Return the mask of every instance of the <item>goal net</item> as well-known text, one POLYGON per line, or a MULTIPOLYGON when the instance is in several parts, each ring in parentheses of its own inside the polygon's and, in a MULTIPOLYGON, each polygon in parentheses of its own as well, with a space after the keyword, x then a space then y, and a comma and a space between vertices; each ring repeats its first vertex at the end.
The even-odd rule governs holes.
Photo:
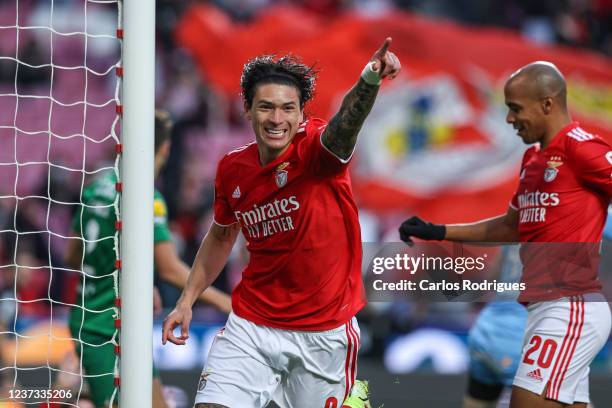
MULTIPOLYGON (((119 129, 122 111, 120 92, 122 81, 121 46, 121 0, 87 0, 53 1, 7 0, 0 2, 0 406, 43 406, 52 401, 66 406, 82 406, 91 395, 83 362, 75 349, 111 347, 119 353, 118 329, 114 327, 111 335, 96 341, 82 334, 86 318, 106 313, 118 316, 118 301, 108 307, 90 306, 88 289, 91 281, 109 279, 113 298, 119 298, 118 288, 120 263, 119 222, 110 234, 101 234, 94 224, 83 225, 85 210, 110 213, 120 220, 120 192, 108 203, 82 202, 83 192, 92 180, 112 172, 120 182, 119 163, 121 152, 119 129), (112 264, 109 273, 99 276, 83 262, 85 254, 104 244, 110 248, 109 260, 112 264), (82 254, 76 265, 66 263, 66 257, 75 240, 79 240, 82 254), (82 323, 76 331, 68 329, 68 316, 76 310, 81 311, 82 323), (77 223, 71 222, 76 213, 77 223)), ((119 358, 115 355, 109 370, 92 376, 111 378, 116 387, 112 397, 117 401, 119 358)))

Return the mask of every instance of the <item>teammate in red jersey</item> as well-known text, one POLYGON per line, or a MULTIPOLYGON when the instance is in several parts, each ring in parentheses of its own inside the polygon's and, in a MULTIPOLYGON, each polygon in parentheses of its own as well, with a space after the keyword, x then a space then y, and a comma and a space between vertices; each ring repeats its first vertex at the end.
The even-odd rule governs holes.
POLYGON ((345 97, 339 111, 329 122, 314 118, 304 121, 304 105, 313 95, 316 73, 290 56, 278 59, 268 56, 257 57, 245 65, 241 80, 246 116, 253 126, 256 142, 230 152, 219 162, 215 183, 215 219, 198 252, 187 284, 175 308, 163 323, 163 340, 183 345, 187 339, 193 304, 197 296, 213 282, 220 272, 241 229, 246 239, 251 259, 232 295, 232 312, 225 328, 217 336, 202 374, 196 398, 196 407, 262 407, 273 401, 282 407, 340 407, 355 380, 359 330, 354 316, 366 303, 361 276, 361 244, 357 210, 353 198, 347 165, 352 155, 359 131, 374 102, 382 79, 396 77, 401 63, 388 48, 392 40, 388 37, 366 66, 359 80, 345 97), (182 334, 176 338, 173 331, 180 324, 182 334))
POLYGON ((522 242, 523 279, 526 286, 519 299, 527 304, 528 319, 521 363, 514 380, 511 402, 512 408, 537 407, 586 406, 588 402, 588 375, 590 363, 608 339, 611 325, 610 308, 599 291, 601 287, 597 277, 598 254, 594 251, 601 239, 612 191, 612 149, 604 139, 585 130, 570 118, 566 100, 566 83, 561 73, 552 63, 534 62, 520 69, 510 77, 505 86, 505 102, 509 109, 506 120, 513 126, 526 144, 538 144, 526 150, 521 167, 519 185, 506 214, 469 224, 453 225, 435 225, 413 216, 400 226, 400 238, 410 244, 412 236, 428 240, 441 240, 483 242, 522 242))

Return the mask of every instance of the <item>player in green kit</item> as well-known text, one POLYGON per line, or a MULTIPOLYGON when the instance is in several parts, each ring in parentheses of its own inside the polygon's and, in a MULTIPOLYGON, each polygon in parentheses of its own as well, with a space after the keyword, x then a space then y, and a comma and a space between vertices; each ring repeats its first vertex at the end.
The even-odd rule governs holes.
MULTIPOLYGON (((114 203, 119 199, 116 189, 117 178, 114 170, 99 176, 83 190, 81 209, 75 214, 72 225, 74 236, 80 238, 71 240, 66 263, 73 268, 84 272, 78 287, 76 304, 83 307, 72 307, 68 324, 75 340, 77 352, 82 358, 82 367, 89 385, 92 399, 97 408, 107 407, 118 402, 118 396, 114 395, 115 347, 120 342, 115 328, 116 311, 115 304, 118 279, 113 273, 116 269, 115 262, 116 258, 115 245, 120 245, 115 240, 117 216, 114 203), (82 242, 86 242, 83 253, 82 242)), ((165 200, 159 191, 154 192, 154 258, 156 270, 160 278, 180 288, 186 283, 190 268, 178 258, 167 223, 167 214, 165 200)), ((156 178, 165 163, 169 154, 172 124, 168 114, 161 111, 155 111, 155 172, 156 178)), ((231 310, 231 302, 228 295, 214 288, 208 288, 198 299, 210 304, 227 313, 231 310)), ((158 378, 153 379, 153 407, 158 408, 166 407, 161 390, 161 384, 158 378)))

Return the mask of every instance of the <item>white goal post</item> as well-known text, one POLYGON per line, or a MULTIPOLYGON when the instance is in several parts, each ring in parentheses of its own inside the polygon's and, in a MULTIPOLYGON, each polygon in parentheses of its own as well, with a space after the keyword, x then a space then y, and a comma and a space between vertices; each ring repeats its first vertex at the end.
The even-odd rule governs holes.
POLYGON ((152 364, 153 290, 153 239, 154 131, 155 87, 154 73, 155 59, 155 0, 126 0, 123 7, 123 110, 122 133, 123 152, 121 166, 123 189, 121 203, 123 218, 123 227, 121 243, 122 270, 120 274, 121 312, 120 407, 152 407, 152 364))
POLYGON ((152 406, 154 130, 155 90, 155 0, 48 0, 40 1, 0 0, 0 405, 20 406, 49 403, 78 407, 85 397, 88 377, 105 377, 115 384, 110 403, 124 408, 152 406), (116 176, 116 189, 109 189, 113 203, 84 202, 84 192, 90 180, 103 175, 116 176), (109 347, 116 353, 108 359, 114 365, 97 374, 88 373, 77 353, 84 354, 85 348, 109 347), (85 317, 109 312, 117 321, 108 325, 115 333, 95 344, 91 337, 83 336, 85 317), (99 278, 110 278, 115 304, 102 310, 88 306, 88 285, 99 278), (96 277, 84 262, 85 254, 102 242, 113 242, 109 262, 100 262, 110 270, 96 277), (83 207, 98 213, 112 214, 110 225, 117 220, 111 234, 98 236, 99 230, 88 229, 83 222, 83 207), (80 264, 64 259, 65 255, 82 252, 80 264), (79 226, 70 221, 79 210, 81 215, 79 226), (71 319, 80 310, 80 326, 71 319), (72 289, 71 283, 84 287, 82 291, 72 289), (65 361, 65 355, 73 356, 72 365, 65 361), (77 241, 83 250, 73 250, 77 241))

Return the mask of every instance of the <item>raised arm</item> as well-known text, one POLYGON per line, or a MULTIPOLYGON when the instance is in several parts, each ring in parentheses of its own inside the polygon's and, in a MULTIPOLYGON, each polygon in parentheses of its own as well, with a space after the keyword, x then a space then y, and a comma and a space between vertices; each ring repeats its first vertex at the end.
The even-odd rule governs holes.
POLYGON ((386 78, 393 79, 400 72, 401 66, 399 59, 387 49, 392 41, 389 36, 374 54, 362 73, 358 81, 345 96, 338 112, 333 116, 321 137, 323 145, 341 159, 348 160, 353 152, 357 139, 358 134, 365 119, 373 106, 382 79, 386 78))
POLYGON ((223 226, 213 223, 202 242, 197 254, 186 284, 174 310, 164 319, 162 339, 164 345, 168 339, 175 344, 184 345, 188 337, 188 330, 192 315, 191 308, 200 295, 217 278, 227 261, 240 229, 240 225, 236 223, 229 226, 223 226), (173 331, 179 324, 181 328, 181 337, 175 337, 173 331))
POLYGON ((518 233, 518 212, 509 207, 507 213, 499 216, 467 224, 452 224, 446 225, 446 230, 445 239, 450 241, 469 242, 517 242, 519 238, 518 233))
POLYGON ((445 240, 461 242, 517 242, 519 238, 518 233, 518 212, 510 207, 506 214, 491 218, 478 221, 473 223, 440 225, 427 222, 417 217, 412 217, 402 223, 399 229, 400 239, 410 245, 413 243, 412 238, 414 237, 426 240, 445 240))

